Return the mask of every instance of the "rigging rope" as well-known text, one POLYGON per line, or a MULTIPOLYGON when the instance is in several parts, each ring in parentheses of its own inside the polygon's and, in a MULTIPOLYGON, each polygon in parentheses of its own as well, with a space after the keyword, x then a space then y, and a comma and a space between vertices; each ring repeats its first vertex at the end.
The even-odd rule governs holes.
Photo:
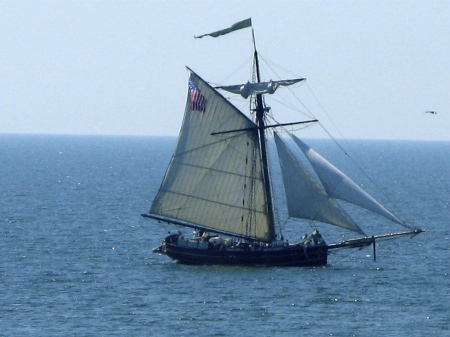
MULTIPOLYGON (((331 138, 338 148, 342 151, 344 155, 348 157, 351 161, 371 184, 372 184, 395 209, 397 214, 402 214, 402 218, 404 218, 404 214, 401 211, 377 183, 374 179, 372 179, 357 161, 345 149, 333 135, 327 130, 323 124, 319 121, 318 123, 326 134, 331 138)), ((331 118, 316 96, 313 92, 308 83, 307 86, 314 98, 330 121, 343 140, 347 140, 336 126, 331 118)), ((403 222, 404 227, 411 229, 415 228, 410 226, 403 222)))
MULTIPOLYGON (((362 249, 355 250, 357 249, 351 249, 351 250, 348 254, 344 255, 342 254, 343 256, 335 261, 333 262, 335 263, 339 262, 347 258, 351 255, 356 253, 358 251, 362 249)), ((329 251, 328 253, 329 255, 333 255, 337 256, 338 255, 338 251, 329 251)), ((362 247, 365 248, 367 247, 362 247)))
MULTIPOLYGON (((354 157, 348 153, 346 149, 342 146, 340 141, 333 136, 323 123, 319 122, 321 128, 335 144, 340 151, 348 158, 359 171, 383 196, 396 209, 396 213, 401 214, 402 212, 395 205, 389 197, 376 182, 373 178, 371 178, 354 157)), ((317 119, 314 114, 310 111, 302 101, 290 87, 286 87, 297 101, 303 107, 304 112, 286 99, 278 100, 271 97, 273 101, 278 103, 307 117, 317 119)), ((315 101, 318 105, 342 140, 347 141, 346 137, 341 132, 315 94, 307 82, 304 81, 310 93, 315 101)), ((295 75, 290 71, 276 64, 264 57, 258 53, 260 61, 264 62, 271 71, 279 78, 280 77, 270 63, 272 63, 282 70, 295 75)), ((270 111, 265 117, 278 123, 270 111)), ((293 131, 313 126, 311 125, 303 125, 299 127, 290 129, 293 131)), ((402 223, 406 227, 412 229, 413 227, 406 225, 408 224, 402 223)))
MULTIPOLYGON (((341 144, 325 127, 322 122, 318 122, 321 128, 330 138, 336 145, 344 155, 348 157, 353 164, 363 175, 383 196, 392 206, 395 210, 397 214, 402 214, 402 218, 405 218, 404 214, 392 201, 389 197, 381 188, 376 182, 373 178, 371 178, 354 157, 350 155, 347 151, 341 144)), ((333 120, 328 113, 312 90, 307 81, 304 81, 310 93, 323 112, 331 123, 334 128, 338 134, 343 140, 347 140, 336 125, 333 120)), ((289 90, 297 100, 309 114, 309 115, 297 109, 297 111, 309 117, 313 118, 318 119, 305 105, 299 97, 293 92, 292 88, 288 87, 289 90)), ((277 74, 267 61, 267 59, 264 60, 268 67, 276 74, 277 74)), ((404 226, 410 229, 415 228, 412 226, 410 226, 403 222, 404 226)), ((278 66, 282 69, 288 72, 290 72, 285 68, 278 66)), ((279 100, 278 102, 282 104, 279 100)), ((285 103, 284 105, 288 107, 285 103)))

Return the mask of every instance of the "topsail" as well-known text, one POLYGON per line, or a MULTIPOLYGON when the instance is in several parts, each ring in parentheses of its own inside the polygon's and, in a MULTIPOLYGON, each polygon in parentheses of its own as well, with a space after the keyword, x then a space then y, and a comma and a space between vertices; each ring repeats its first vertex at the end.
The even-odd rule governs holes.
POLYGON ((235 94, 240 94, 243 98, 247 99, 249 96, 257 94, 273 94, 281 86, 289 86, 294 84, 305 80, 305 78, 298 78, 300 79, 282 80, 265 82, 253 83, 248 82, 245 84, 226 86, 220 86, 216 88, 222 89, 235 94))

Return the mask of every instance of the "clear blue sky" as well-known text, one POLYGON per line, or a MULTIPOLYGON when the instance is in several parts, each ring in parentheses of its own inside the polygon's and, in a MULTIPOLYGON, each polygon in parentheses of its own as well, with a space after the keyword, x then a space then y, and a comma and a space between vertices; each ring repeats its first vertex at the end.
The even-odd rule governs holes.
MULTIPOLYGON (((225 28, 238 21, 251 17, 259 51, 264 57, 308 79, 307 83, 341 134, 347 138, 441 140, 450 141, 450 1, 302 1, 191 0, 187 1, 14 1, 5 0, 0 3, 0 133, 151 135, 176 135, 179 130, 186 98, 187 81, 186 64, 206 79, 216 83, 231 84, 247 81, 236 76, 226 77, 251 57, 251 31, 247 29, 219 38, 194 39, 193 36, 225 28), (426 110, 437 110, 437 115, 424 114, 426 110)), ((320 112, 311 111, 322 121, 320 112)))

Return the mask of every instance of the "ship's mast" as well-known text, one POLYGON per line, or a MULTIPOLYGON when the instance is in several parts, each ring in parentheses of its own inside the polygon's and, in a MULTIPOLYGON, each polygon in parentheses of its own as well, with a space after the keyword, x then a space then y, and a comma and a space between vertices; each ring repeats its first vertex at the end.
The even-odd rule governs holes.
MULTIPOLYGON (((262 162, 263 175, 263 179, 266 193, 267 203, 267 210, 268 214, 269 226, 271 233, 269 233, 270 237, 275 238, 275 224, 271 189, 271 185, 269 175, 268 160, 267 156, 266 141, 265 130, 264 113, 269 110, 263 104, 262 94, 256 94, 256 104, 255 108, 256 114, 256 122, 258 129, 262 162)), ((261 81, 258 56, 253 29, 252 28, 252 33, 254 49, 254 57, 256 76, 256 80, 259 84, 261 81)))

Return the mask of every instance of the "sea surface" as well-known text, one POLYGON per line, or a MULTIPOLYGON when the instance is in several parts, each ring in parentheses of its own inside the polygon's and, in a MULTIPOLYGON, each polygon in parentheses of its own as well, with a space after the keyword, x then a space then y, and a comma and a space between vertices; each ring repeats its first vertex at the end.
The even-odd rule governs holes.
MULTIPOLYGON (((412 225, 427 230, 416 237, 378 242, 375 263, 372 247, 330 255, 328 266, 317 268, 290 268, 187 266, 172 262, 169 258, 151 252, 169 230, 176 228, 140 217, 148 210, 162 179, 176 138, 146 137, 0 135, 0 336, 316 336, 450 336, 450 142, 376 141, 349 141, 343 144, 348 148, 347 157, 358 164, 352 173, 359 177, 362 167, 372 182, 386 192, 380 194, 376 188, 369 187, 369 192, 386 199, 389 208, 412 225)), ((340 162, 339 151, 331 150, 332 141, 306 140, 328 159, 340 162)), ((367 233, 380 234, 378 222, 383 222, 379 217, 360 224, 367 233)), ((285 231, 296 238, 311 230, 297 225, 285 231)), ((332 236, 323 235, 330 244, 337 238, 332 236)), ((392 230, 404 229, 394 224, 392 230)), ((352 234, 346 233, 341 237, 350 238, 352 234)))

